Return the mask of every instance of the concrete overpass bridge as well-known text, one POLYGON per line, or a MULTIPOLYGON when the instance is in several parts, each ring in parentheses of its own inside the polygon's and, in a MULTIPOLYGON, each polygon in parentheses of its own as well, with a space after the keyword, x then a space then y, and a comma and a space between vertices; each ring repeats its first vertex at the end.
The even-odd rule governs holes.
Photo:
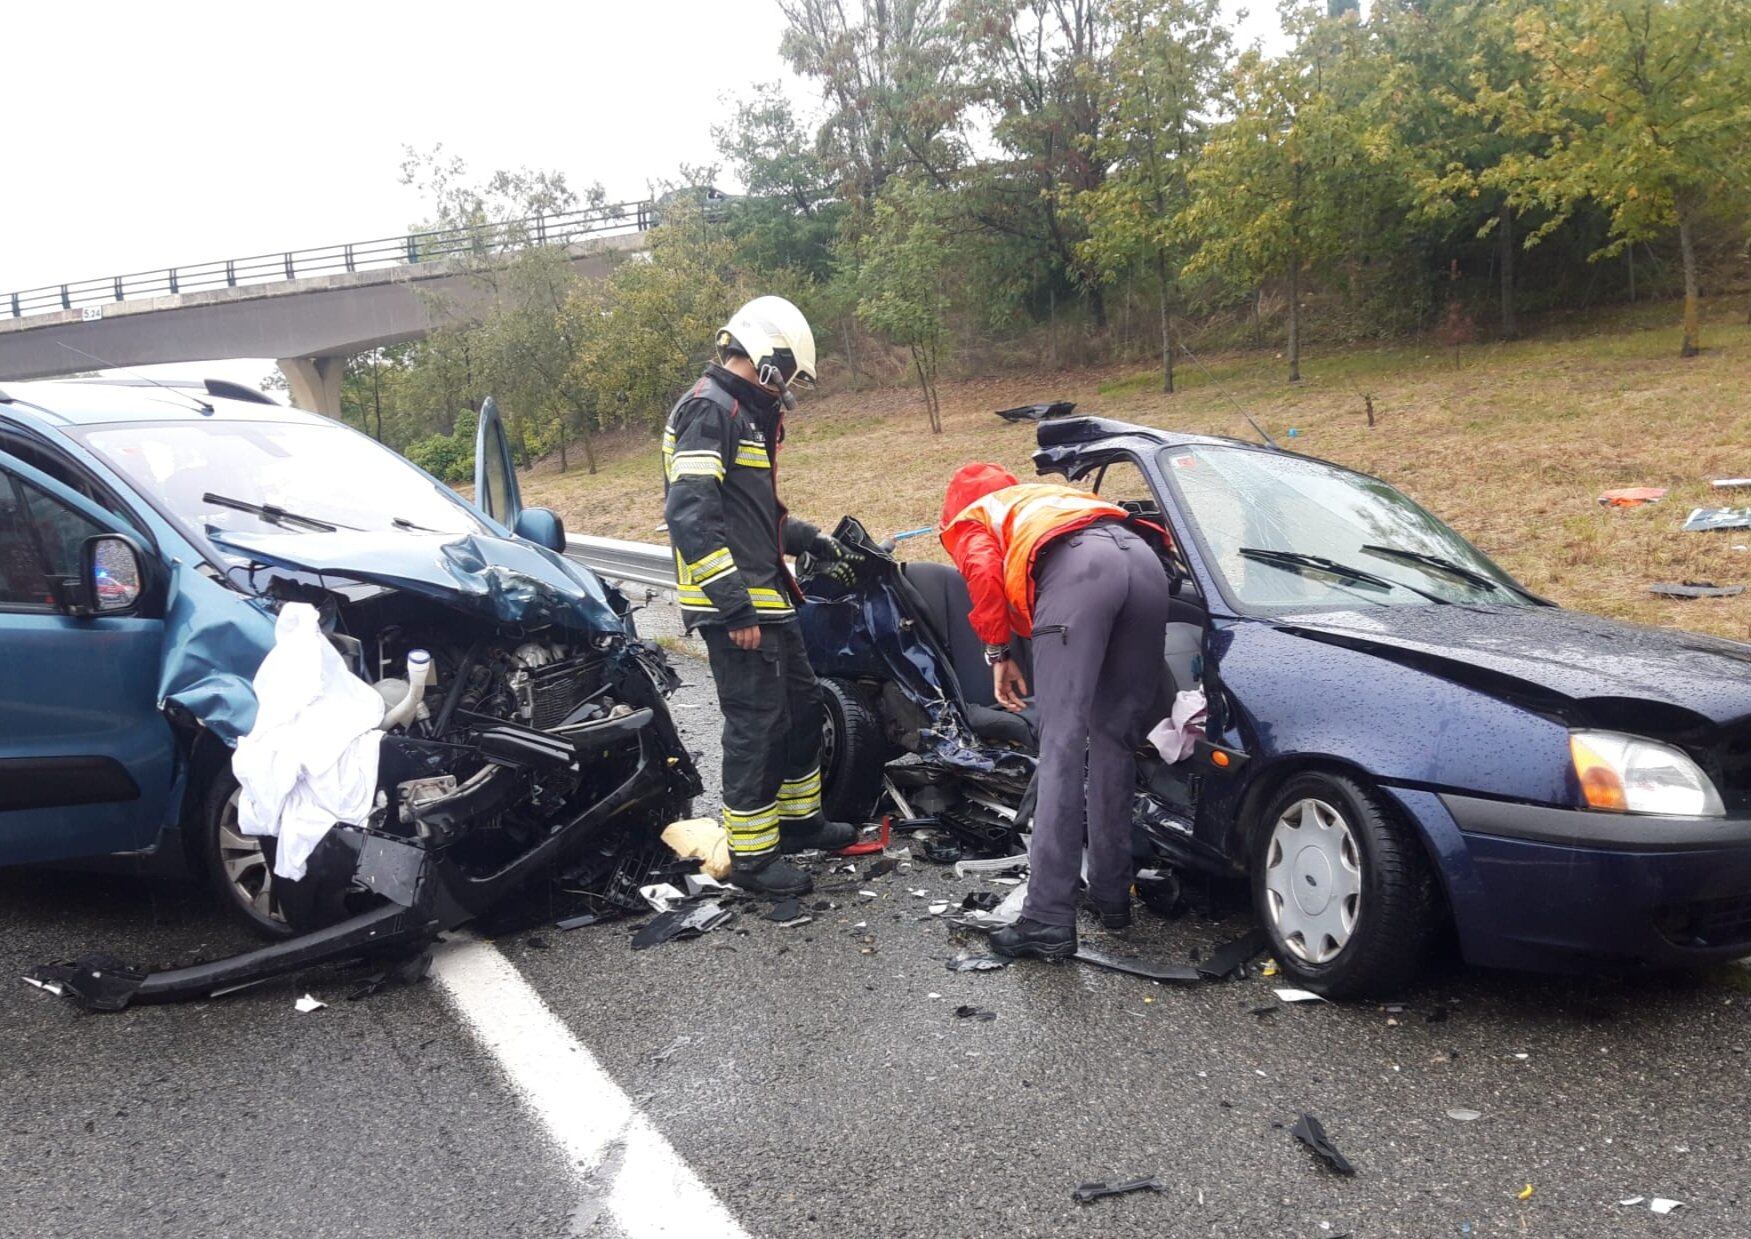
POLYGON ((646 248, 656 207, 637 201, 464 229, 442 230, 101 278, 0 294, 0 381, 41 378, 105 368, 260 357, 276 358, 299 407, 339 417, 341 380, 347 357, 367 349, 422 338, 439 325, 478 314, 489 296, 475 272, 527 246, 564 246, 581 274, 604 275, 623 255, 646 248))

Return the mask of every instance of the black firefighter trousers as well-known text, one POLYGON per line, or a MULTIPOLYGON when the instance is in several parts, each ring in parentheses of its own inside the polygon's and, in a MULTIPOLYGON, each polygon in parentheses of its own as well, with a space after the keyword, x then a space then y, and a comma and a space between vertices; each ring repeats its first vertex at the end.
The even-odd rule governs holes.
POLYGON ((723 717, 723 815, 731 852, 738 858, 769 854, 779 848, 781 831, 810 831, 821 823, 822 693, 809 662, 797 623, 760 624, 761 642, 757 650, 740 650, 720 624, 701 627, 723 717))

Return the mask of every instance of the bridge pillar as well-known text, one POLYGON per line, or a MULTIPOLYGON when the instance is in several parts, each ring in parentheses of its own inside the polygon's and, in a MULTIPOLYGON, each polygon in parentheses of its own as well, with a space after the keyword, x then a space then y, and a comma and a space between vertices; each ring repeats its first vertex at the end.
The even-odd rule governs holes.
POLYGON ((293 403, 296 407, 338 419, 342 416, 341 385, 349 355, 342 355, 281 359, 276 363, 288 381, 293 403))

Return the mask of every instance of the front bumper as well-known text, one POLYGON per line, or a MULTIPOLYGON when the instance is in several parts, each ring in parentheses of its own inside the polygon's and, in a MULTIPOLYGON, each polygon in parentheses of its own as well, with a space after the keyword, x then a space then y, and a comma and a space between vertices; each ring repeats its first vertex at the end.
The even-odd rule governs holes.
POLYGON ((1618 814, 1557 808, 1449 794, 1437 797, 1459 833, 1468 867, 1464 882, 1449 887, 1466 958, 1478 964, 1545 969, 1579 968, 1608 962, 1679 968, 1751 955, 1751 817, 1695 818, 1618 814))

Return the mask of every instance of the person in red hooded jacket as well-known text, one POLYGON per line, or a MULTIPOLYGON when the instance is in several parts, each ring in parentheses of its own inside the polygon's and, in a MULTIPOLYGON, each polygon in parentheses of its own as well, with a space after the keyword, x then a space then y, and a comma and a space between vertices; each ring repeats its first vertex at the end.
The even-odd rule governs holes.
POLYGON ((1019 920, 993 936, 993 946, 1006 954, 1062 959, 1076 951, 1076 889, 1086 842, 1089 899, 1108 929, 1130 924, 1130 822, 1135 780, 1135 750, 1162 711, 1166 688, 1163 640, 1171 603, 1170 580, 1149 538, 1166 538, 1162 530, 1133 521, 1125 510, 1087 491, 1052 482, 1023 483, 999 465, 970 463, 956 472, 948 487, 941 520, 941 539, 968 584, 973 606, 969 617, 993 669, 995 697, 1004 708, 1020 711, 1028 686, 1009 653, 1012 636, 1032 637, 1040 747, 1029 888, 1019 920))

